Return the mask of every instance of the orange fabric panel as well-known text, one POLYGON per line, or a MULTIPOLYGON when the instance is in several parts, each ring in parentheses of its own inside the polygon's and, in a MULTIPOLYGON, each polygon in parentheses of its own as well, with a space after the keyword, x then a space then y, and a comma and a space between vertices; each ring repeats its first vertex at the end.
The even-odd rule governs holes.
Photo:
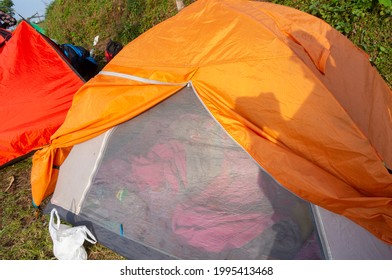
MULTIPOLYGON (((186 8, 172 18, 159 24, 130 43, 106 66, 104 70, 158 81, 174 83, 191 82, 201 100, 229 134, 253 156, 255 160, 281 184, 304 199, 349 218, 387 242, 392 243, 392 175, 388 173, 383 162, 391 168, 392 142, 391 91, 374 68, 370 65, 367 55, 326 23, 314 17, 290 8, 263 2, 232 0, 199 0, 186 8)), ((182 86, 145 84, 121 78, 100 74, 80 89, 64 124, 53 137, 51 146, 33 166, 33 189, 47 189, 50 173, 39 172, 40 160, 50 162, 58 149, 71 146, 101 133, 117 123, 130 119, 178 91, 182 86)), ((38 205, 45 196, 33 199, 38 205)))
POLYGON ((141 84, 133 81, 114 77, 109 77, 98 75, 83 86, 74 97, 72 106, 66 119, 60 128, 52 136, 50 146, 36 152, 33 158, 33 164, 31 180, 32 188, 33 204, 39 206, 44 199, 53 192, 59 171, 52 166, 61 166, 73 145, 95 137, 114 126, 120 123, 130 119, 165 99, 180 89, 183 86, 172 86, 168 85, 162 86, 141 84))
POLYGON ((42 203, 42 198, 50 196, 54 191, 59 170, 60 167, 68 155, 72 148, 73 147, 66 147, 55 149, 51 146, 47 146, 40 150, 35 153, 33 157, 33 166, 31 176, 31 182, 33 186, 38 185, 46 187, 44 188, 32 188, 33 206, 38 206, 42 203))
MULTIPOLYGON (((328 49, 330 53, 328 58, 325 62, 325 67, 328 72, 325 76, 313 70, 313 74, 324 84, 339 103, 348 113, 358 127, 366 136, 376 149, 382 159, 390 168, 392 165, 392 153, 390 144, 392 139, 392 97, 391 90, 383 80, 375 68, 370 65, 367 54, 349 41, 348 39, 323 21, 311 16, 283 6, 276 6, 269 3, 264 3, 260 5, 253 3, 266 11, 272 8, 277 12, 272 15, 276 18, 285 33, 289 29, 292 33, 304 28, 313 38, 317 38, 320 43, 316 48, 324 47, 328 49), (383 136, 379 136, 381 129, 383 136)), ((293 49, 297 54, 306 63, 305 57, 301 47, 293 49)))
POLYGON ((90 82, 85 84, 74 98, 69 114, 61 127, 52 137, 52 147, 56 148, 66 146, 71 146, 97 136, 112 127, 120 123, 130 119, 160 102, 179 90, 183 86, 157 85, 147 85, 120 78, 97 75, 90 84, 90 82))
POLYGON ((74 93, 85 83, 70 67, 47 40, 26 22, 22 21, 14 32, 12 38, 3 45, 0 57, 0 95, 1 99, 0 108, 0 166, 43 146, 48 144, 51 136, 58 128, 64 120, 71 103, 74 93))

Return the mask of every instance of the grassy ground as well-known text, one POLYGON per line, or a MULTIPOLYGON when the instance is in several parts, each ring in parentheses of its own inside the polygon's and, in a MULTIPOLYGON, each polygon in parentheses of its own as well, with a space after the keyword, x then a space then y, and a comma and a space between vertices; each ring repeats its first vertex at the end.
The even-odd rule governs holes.
MULTIPOLYGON (((49 217, 39 212, 32 206, 31 201, 30 173, 32 164, 30 157, 18 163, 0 170, 0 238, 0 259, 5 260, 47 260, 54 259, 52 241, 48 231, 49 217)), ((117 254, 99 244, 91 245, 86 241, 85 246, 88 255, 88 259, 97 260, 118 260, 123 258, 117 254)), ((41 205, 43 210, 50 197, 49 198, 41 205)))
POLYGON ((35 218, 35 210, 31 207, 30 193, 29 174, 32 160, 28 159, 16 164, 8 167, 0 171, 0 198, 1 206, 0 214, 1 218, 0 223, 0 259, 45 259, 50 258, 50 236, 48 236, 48 232, 44 227, 48 224, 44 217, 35 218))
MULTIPOLYGON (((105 41, 109 38, 113 38, 125 44, 149 28, 175 13, 175 0, 95 0, 89 1, 67 0, 55 0, 49 7, 48 19, 44 26, 50 35, 61 43, 70 42, 89 47, 95 35, 100 34, 101 38, 97 51, 102 55, 105 45, 105 41)), ((25 259, 54 259, 52 251, 52 243, 48 229, 48 217, 41 214, 36 215, 36 211, 31 204, 30 176, 31 164, 31 157, 23 161, 0 170, 0 259, 6 260, 25 259)), ((372 61, 390 86, 392 81, 391 71, 392 67, 392 27, 391 10, 378 8, 364 13, 356 17, 352 16, 358 11, 340 10, 339 3, 346 3, 351 1, 340 1, 282 0, 273 2, 297 8, 320 17, 336 27, 356 44, 370 54, 372 61)), ((122 257, 99 244, 91 245, 86 244, 89 259, 100 260, 122 259, 122 257)), ((186 5, 194 1, 188 0, 186 5)))

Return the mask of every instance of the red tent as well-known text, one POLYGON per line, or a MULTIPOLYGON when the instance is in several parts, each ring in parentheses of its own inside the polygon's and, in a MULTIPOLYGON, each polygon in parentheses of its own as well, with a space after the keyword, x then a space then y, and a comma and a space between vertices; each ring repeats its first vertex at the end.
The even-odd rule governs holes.
POLYGON ((7 40, 1 38, 0 53, 0 162, 0 167, 7 165, 47 144, 51 136, 63 122, 72 102, 73 95, 85 82, 73 68, 67 63, 66 59, 54 42, 34 29, 28 22, 22 21, 12 33, 12 37, 7 40))

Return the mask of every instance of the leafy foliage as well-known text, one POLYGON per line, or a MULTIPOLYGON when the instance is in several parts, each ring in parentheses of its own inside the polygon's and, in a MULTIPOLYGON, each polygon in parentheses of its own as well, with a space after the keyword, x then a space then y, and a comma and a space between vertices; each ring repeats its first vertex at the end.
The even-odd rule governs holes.
POLYGON ((391 7, 392 5, 392 1, 390 0, 378 0, 379 3, 387 7, 391 7))
MULTIPOLYGON (((89 1, 63 0, 56 0, 51 3, 47 9, 44 27, 47 31, 47 35, 55 40, 59 43, 70 43, 82 46, 87 49, 91 48, 94 37, 99 35, 99 41, 95 48, 95 52, 98 60, 103 64, 104 50, 109 39, 115 40, 125 45, 153 26, 170 17, 176 14, 177 10, 175 0, 93 0, 89 1)), ((188 4, 194 1, 184 1, 188 4)))
POLYGON ((13 1, 11 0, 0 0, 0 9, 5 12, 10 14, 13 15, 13 11, 12 8, 14 5, 13 1))

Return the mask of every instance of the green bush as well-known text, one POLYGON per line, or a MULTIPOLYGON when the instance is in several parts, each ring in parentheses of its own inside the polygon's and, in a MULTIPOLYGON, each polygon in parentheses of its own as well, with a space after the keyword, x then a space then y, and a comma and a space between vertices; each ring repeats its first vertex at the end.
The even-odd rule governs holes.
MULTIPOLYGON (((89 1, 69 0, 54 0, 47 8, 44 25, 48 36, 60 43, 70 43, 81 46, 91 50, 95 36, 99 35, 99 41, 95 48, 95 52, 99 63, 103 65, 104 52, 107 42, 111 39, 119 42, 125 45, 155 25, 177 13, 175 0, 93 0, 89 1)), ((183 1, 187 4, 195 1, 183 1)))

